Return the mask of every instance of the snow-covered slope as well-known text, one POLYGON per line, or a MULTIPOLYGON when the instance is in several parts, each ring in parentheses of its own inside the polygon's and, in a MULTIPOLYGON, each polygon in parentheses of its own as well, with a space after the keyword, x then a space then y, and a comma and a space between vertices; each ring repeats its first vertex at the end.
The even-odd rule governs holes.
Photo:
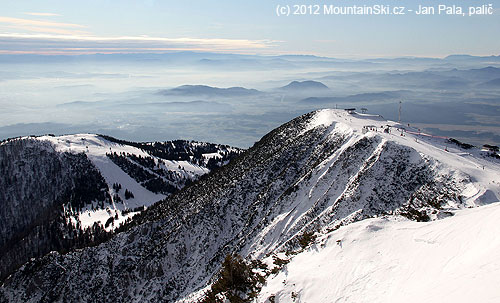
POLYGON ((245 251, 257 257, 277 248, 298 233, 308 229, 320 229, 325 230, 357 220, 383 213, 400 214, 415 220, 430 220, 446 214, 447 210, 482 205, 498 201, 500 196, 500 162, 475 148, 465 150, 451 143, 447 139, 434 137, 421 133, 416 129, 391 121, 387 121, 379 116, 355 113, 350 114, 342 110, 322 110, 317 112, 302 131, 303 134, 318 128, 326 128, 326 135, 330 140, 342 137, 343 141, 334 152, 330 153, 309 172, 306 176, 295 183, 291 195, 280 203, 280 213, 258 234, 258 239, 245 251), (411 191, 410 195, 405 196, 404 191, 411 191))
POLYGON ((385 121, 383 117, 348 113, 342 110, 323 110, 301 116, 275 129, 235 160, 192 185, 147 209, 126 230, 101 245, 63 255, 51 254, 41 260, 30 262, 8 279, 0 289, 0 298, 35 302, 44 298, 54 301, 135 301, 148 302, 190 300, 190 294, 209 285, 226 255, 236 253, 250 259, 264 259, 272 255, 300 250, 300 240, 305 234, 314 233, 321 235, 353 222, 380 216, 402 216, 415 221, 427 221, 449 216, 453 210, 482 205, 497 201, 500 194, 500 161, 476 149, 464 150, 449 143, 444 139, 425 136, 410 128, 404 131, 398 123, 385 121))
POLYGON ((0 267, 0 279, 4 278, 6 274, 32 257, 40 257, 52 250, 65 252, 73 248, 84 247, 108 238, 109 234, 137 213, 188 185, 213 168, 225 164, 241 150, 216 144, 178 140, 166 142, 143 143, 127 142, 109 137, 90 134, 75 135, 30 137, 10 139, 0 143, 0 256, 2 263, 0 267))
MULTIPOLYGON (((130 154, 139 157, 151 158, 163 169, 178 174, 181 180, 193 180, 209 171, 206 167, 196 165, 188 161, 179 161, 165 160, 151 155, 142 149, 132 146, 109 141, 95 134, 77 134, 56 137, 50 136, 36 137, 37 141, 50 141, 58 152, 84 153, 88 158, 99 170, 108 185, 111 199, 110 203, 106 203, 99 207, 95 205, 90 205, 76 211, 75 214, 81 224, 82 228, 90 227, 97 222, 104 225, 107 220, 112 217, 116 218, 113 223, 105 227, 108 231, 116 227, 126 219, 137 213, 132 211, 123 215, 123 211, 136 209, 142 207, 147 207, 165 198, 165 194, 151 192, 111 160, 107 153, 130 154), (134 196, 128 199, 125 198, 125 190, 132 192, 134 196), (122 189, 117 192, 113 187, 115 183, 121 185, 122 189)), ((139 165, 141 163, 133 163, 139 165)))
POLYGON ((363 220, 322 235, 309 249, 293 257, 290 262, 277 274, 269 278, 258 298, 257 302, 269 302, 272 297, 276 303, 285 302, 473 302, 500 302, 500 293, 498 287, 500 283, 500 238, 496 235, 500 234, 500 202, 481 207, 456 211, 453 217, 431 222, 413 222, 397 217, 387 217, 363 220))
MULTIPOLYGON (((142 148, 127 144, 122 144, 120 140, 109 140, 101 136, 93 134, 73 134, 75 135, 33 137, 33 139, 42 142, 50 142, 56 152, 75 154, 84 154, 100 172, 108 186, 110 199, 99 205, 98 201, 78 209, 70 209, 71 206, 66 206, 66 213, 83 228, 91 227, 96 223, 103 225, 110 218, 114 218, 113 223, 104 228, 109 231, 117 227, 128 218, 132 216, 138 212, 133 210, 149 206, 165 198, 170 193, 160 192, 154 192, 137 179, 131 171, 127 171, 115 163, 109 155, 115 153, 119 155, 129 155, 127 160, 135 166, 156 176, 177 189, 182 188, 185 184, 195 180, 200 176, 209 172, 207 162, 212 158, 222 159, 226 162, 225 153, 229 152, 240 153, 239 149, 214 144, 209 153, 202 154, 203 161, 193 161, 193 156, 187 160, 174 160, 164 159, 153 154, 142 148), (136 160, 141 157, 150 160, 155 166, 153 170, 136 160), (125 197, 126 189, 134 195, 131 197, 125 197), (168 178, 163 172, 169 172, 169 176, 175 176, 174 180, 168 178), (120 189, 113 188, 115 184, 120 185, 120 189)), ((206 143, 196 142, 178 141, 195 149, 208 144, 206 143)), ((153 146, 155 144, 141 144, 140 146, 153 146)))

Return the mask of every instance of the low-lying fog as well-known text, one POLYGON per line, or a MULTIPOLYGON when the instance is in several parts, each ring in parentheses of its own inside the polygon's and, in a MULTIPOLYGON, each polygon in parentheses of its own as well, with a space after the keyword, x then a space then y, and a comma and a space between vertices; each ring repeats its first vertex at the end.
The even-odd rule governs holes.
POLYGON ((0 55, 0 139, 28 135, 77 133, 84 132, 105 134, 128 140, 139 141, 190 139, 228 144, 247 148, 272 129, 298 115, 320 108, 363 108, 392 120, 397 120, 399 103, 402 99, 402 122, 416 125, 430 133, 452 137, 474 144, 500 144, 500 57, 451 56, 443 59, 420 59, 416 58, 355 60, 344 60, 305 56, 279 56, 273 57, 188 53, 158 55, 118 55, 62 56, 0 55))

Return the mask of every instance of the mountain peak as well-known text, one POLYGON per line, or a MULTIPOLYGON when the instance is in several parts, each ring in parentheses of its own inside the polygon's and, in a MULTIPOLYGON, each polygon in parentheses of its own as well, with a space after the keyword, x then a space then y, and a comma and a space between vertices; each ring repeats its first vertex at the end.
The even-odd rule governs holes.
POLYGON ((379 115, 374 114, 358 113, 355 108, 351 108, 347 109, 323 109, 315 111, 311 120, 308 126, 308 130, 320 126, 328 127, 333 124, 343 124, 345 128, 349 128, 354 132, 362 133, 364 128, 367 126, 375 127, 382 129, 387 126, 400 127, 402 126, 395 122, 386 120, 386 119, 379 115))
POLYGON ((286 90, 329 90, 329 89, 326 85, 322 83, 317 81, 308 80, 306 81, 293 81, 288 84, 288 85, 281 87, 281 89, 286 90))

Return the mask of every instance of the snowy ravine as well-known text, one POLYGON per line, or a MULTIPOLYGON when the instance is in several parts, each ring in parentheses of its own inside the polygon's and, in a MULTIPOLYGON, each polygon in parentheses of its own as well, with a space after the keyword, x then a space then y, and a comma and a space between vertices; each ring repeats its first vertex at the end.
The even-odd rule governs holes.
POLYGON ((66 251, 76 247, 82 247, 105 239, 105 233, 114 230, 145 207, 148 207, 209 172, 208 166, 220 166, 242 151, 226 146, 207 143, 183 141, 144 143, 128 142, 92 134, 76 134, 76 135, 28 137, 5 140, 0 145, 0 222, 0 257, 2 261, 0 267, 0 279, 4 278, 9 272, 33 257, 40 257, 52 250, 66 251))
POLYGON ((363 220, 322 235, 309 249, 293 257, 290 262, 277 274, 269 278, 259 295, 257 302, 269 302, 273 298, 275 303, 292 302, 437 302, 473 302, 492 303, 500 301, 500 261, 499 257, 500 245, 500 201, 493 204, 477 208, 455 211, 454 216, 431 222, 416 222, 404 220, 399 217, 387 217, 363 220))
POLYGON ((0 288, 0 300, 29 302, 50 301, 76 301, 85 302, 106 301, 151 302, 196 301, 190 294, 207 286, 227 254, 236 253, 250 259, 264 259, 274 254, 297 250, 300 237, 306 233, 326 234, 353 222, 380 216, 395 216, 417 221, 430 221, 450 216, 454 210, 497 202, 500 195, 500 161, 477 149, 464 150, 444 140, 410 133, 418 130, 402 131, 402 125, 372 115, 350 114, 342 110, 322 110, 301 116, 275 129, 233 161, 143 212, 125 230, 103 244, 62 255, 53 252, 42 259, 30 261, 8 278, 0 288))

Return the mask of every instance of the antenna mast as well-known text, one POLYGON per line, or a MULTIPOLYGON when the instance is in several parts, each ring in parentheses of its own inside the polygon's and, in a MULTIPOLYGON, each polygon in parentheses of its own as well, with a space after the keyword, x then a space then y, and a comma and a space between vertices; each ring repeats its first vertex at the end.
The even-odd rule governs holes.
POLYGON ((400 99, 399 104, 399 112, 398 119, 398 123, 401 123, 401 114, 402 106, 402 102, 400 99))

